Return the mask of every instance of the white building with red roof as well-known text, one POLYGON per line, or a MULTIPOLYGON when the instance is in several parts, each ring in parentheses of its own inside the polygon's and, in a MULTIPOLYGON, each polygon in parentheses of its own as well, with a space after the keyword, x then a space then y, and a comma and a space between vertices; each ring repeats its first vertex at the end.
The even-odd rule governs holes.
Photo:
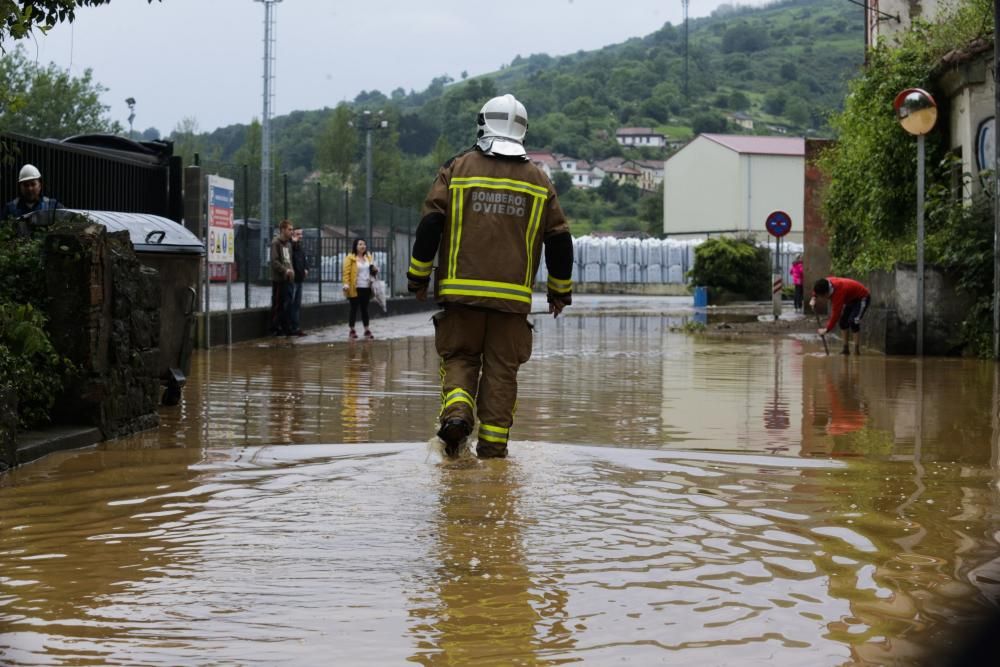
POLYGON ((773 211, 785 211, 792 219, 792 230, 784 239, 801 244, 805 190, 805 142, 803 138, 789 137, 701 134, 667 160, 664 166, 664 234, 676 238, 704 237, 710 235, 751 235, 762 240, 768 237, 764 222, 773 211))

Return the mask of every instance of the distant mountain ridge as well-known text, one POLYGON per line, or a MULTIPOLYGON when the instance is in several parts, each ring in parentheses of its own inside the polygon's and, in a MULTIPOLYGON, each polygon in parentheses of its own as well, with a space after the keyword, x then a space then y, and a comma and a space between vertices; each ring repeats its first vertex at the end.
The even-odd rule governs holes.
MULTIPOLYGON (((350 106, 386 111, 403 162, 439 152, 456 151, 472 142, 475 115, 484 100, 496 93, 511 92, 525 103, 530 117, 528 148, 558 152, 589 160, 625 154, 634 157, 653 157, 645 151, 625 152, 615 141, 615 130, 626 126, 651 127, 674 139, 686 139, 699 132, 748 132, 828 135, 828 114, 841 109, 847 83, 864 61, 864 9, 846 0, 781 0, 760 8, 721 5, 711 16, 690 20, 686 69, 684 26, 666 24, 647 35, 599 49, 560 56, 538 54, 519 56, 495 72, 457 81, 448 76, 436 77, 423 91, 361 91, 350 106), (733 123, 738 114, 746 126, 753 122, 753 131, 733 123)), ((296 111, 273 119, 272 148, 283 169, 296 181, 315 170, 318 138, 334 110, 296 111)), ((248 125, 232 125, 196 137, 202 154, 223 162, 232 161, 246 141, 248 125)))

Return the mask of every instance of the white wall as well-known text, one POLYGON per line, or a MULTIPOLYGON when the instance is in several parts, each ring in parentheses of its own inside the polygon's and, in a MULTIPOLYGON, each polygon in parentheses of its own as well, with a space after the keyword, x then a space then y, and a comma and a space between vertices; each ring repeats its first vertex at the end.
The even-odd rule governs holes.
POLYGON ((739 204, 743 219, 741 228, 753 233, 756 238, 763 239, 768 236, 765 225, 767 217, 773 212, 779 210, 787 212, 792 220, 792 231, 783 239, 799 243, 803 242, 804 200, 804 158, 795 156, 757 155, 740 155, 741 200, 739 204))
POLYGON ((745 228, 745 220, 741 226, 739 211, 740 166, 738 154, 714 142, 699 136, 665 162, 664 173, 664 233, 703 236, 707 233, 745 228))
POLYGON ((993 83, 986 69, 985 61, 970 64, 970 67, 984 67, 983 83, 963 87, 948 103, 950 107, 948 115, 950 123, 949 127, 950 145, 952 149, 960 148, 962 157, 962 172, 973 175, 971 186, 965 193, 966 198, 982 190, 978 176, 979 170, 977 158, 978 148, 977 142, 980 125, 983 121, 994 116, 993 83))

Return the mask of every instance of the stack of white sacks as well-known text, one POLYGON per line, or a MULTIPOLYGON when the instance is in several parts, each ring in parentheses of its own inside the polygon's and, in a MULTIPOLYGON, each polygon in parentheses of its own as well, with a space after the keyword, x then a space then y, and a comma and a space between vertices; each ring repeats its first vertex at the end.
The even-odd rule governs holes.
MULTIPOLYGON (((643 239, 583 236, 574 238, 574 252, 573 283, 610 283, 684 284, 688 282, 687 274, 694 266, 695 248, 706 239, 643 239)), ((787 278, 792 261, 803 249, 801 244, 786 242, 782 244, 780 260, 782 275, 787 278)), ((538 273, 537 282, 543 284, 547 281, 547 272, 543 261, 538 273)))

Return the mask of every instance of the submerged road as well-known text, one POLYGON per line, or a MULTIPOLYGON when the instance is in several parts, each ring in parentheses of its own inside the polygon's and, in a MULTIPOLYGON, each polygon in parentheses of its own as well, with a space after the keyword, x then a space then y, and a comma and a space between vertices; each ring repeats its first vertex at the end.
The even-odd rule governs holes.
POLYGON ((347 341, 345 326, 297 339, 268 339, 198 354, 181 405, 161 410, 161 428, 87 450, 55 454, 0 477, 0 664, 564 664, 780 665, 917 664, 973 627, 1000 593, 999 427, 993 364, 968 360, 825 356, 815 336, 716 338, 681 334, 691 299, 584 297, 563 318, 537 317, 533 359, 522 369, 518 410, 508 460, 443 462, 427 451, 439 402, 437 363, 428 314, 374 320, 375 341, 347 341))

